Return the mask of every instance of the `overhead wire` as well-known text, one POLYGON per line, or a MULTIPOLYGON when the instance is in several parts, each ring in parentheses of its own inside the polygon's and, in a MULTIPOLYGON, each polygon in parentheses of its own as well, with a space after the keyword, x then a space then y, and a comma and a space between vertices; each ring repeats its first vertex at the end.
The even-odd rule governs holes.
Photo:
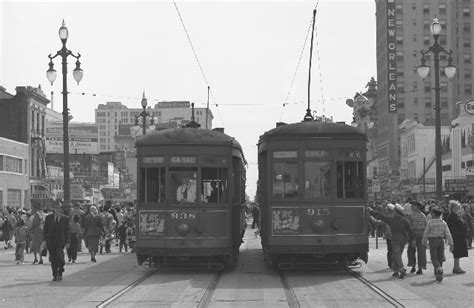
MULTIPOLYGON (((175 0, 173 0, 173 3, 179 18, 182 25, 188 41, 190 45, 196 61, 199 67, 202 76, 205 82, 207 87, 209 87, 209 90, 212 98, 217 108, 218 104, 216 102, 216 100, 212 90, 212 87, 210 87, 209 82, 207 78, 205 73, 198 56, 195 48, 183 19, 179 9, 175 0)), ((217 113, 221 121, 223 126, 225 126, 221 115, 220 114, 219 110, 216 108, 217 113)))

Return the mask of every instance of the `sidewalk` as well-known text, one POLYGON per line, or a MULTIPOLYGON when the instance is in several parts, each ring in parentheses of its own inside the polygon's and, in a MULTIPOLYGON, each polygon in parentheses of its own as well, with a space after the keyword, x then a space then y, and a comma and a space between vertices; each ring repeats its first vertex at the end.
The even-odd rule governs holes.
POLYGON ((460 259, 461 267, 467 272, 464 274, 452 274, 453 262, 453 256, 448 249, 445 253, 447 261, 443 264, 444 274, 444 280, 440 283, 436 282, 433 272, 433 268, 429 254, 429 250, 427 250, 427 270, 423 271, 423 275, 409 274, 410 269, 406 265, 408 260, 406 246, 403 253, 402 258, 408 273, 404 279, 400 279, 392 277, 392 271, 387 267, 386 251, 386 241, 382 238, 378 238, 378 248, 376 248, 376 238, 369 238, 369 257, 368 264, 362 266, 361 271, 364 277, 382 289, 396 298, 405 297, 408 301, 406 307, 413 307, 415 302, 417 307, 426 307, 428 303, 434 307, 474 307, 474 263, 472 261, 474 250, 469 250, 470 257, 460 259))

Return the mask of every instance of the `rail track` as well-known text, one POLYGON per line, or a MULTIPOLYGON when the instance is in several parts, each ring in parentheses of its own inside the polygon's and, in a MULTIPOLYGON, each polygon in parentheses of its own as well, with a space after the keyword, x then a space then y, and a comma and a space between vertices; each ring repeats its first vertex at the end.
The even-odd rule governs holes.
MULTIPOLYGON (((387 293, 363 277, 357 272, 350 268, 345 268, 343 270, 381 297, 385 302, 394 307, 400 308, 405 306, 387 293)), ((111 307, 117 300, 148 279, 156 273, 161 271, 159 269, 155 269, 148 272, 96 306, 99 308, 111 307)), ((277 270, 280 279, 281 285, 284 291, 287 303, 289 308, 299 308, 301 305, 288 277, 288 270, 277 270)), ((215 291, 219 284, 220 279, 225 271, 215 271, 210 281, 198 302, 196 302, 196 307, 201 308, 208 307, 211 303, 215 291)), ((318 270, 314 270, 314 274, 317 275, 318 270)))

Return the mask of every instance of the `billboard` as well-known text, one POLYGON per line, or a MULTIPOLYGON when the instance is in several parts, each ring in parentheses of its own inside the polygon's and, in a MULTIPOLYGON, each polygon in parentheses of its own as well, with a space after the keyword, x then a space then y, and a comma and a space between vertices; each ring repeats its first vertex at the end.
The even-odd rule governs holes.
MULTIPOLYGON (((99 154, 98 139, 98 130, 97 126, 89 124, 79 125, 72 125, 70 124, 68 132, 69 132, 69 150, 70 154, 78 153, 81 154, 99 154)), ((54 125, 52 126, 47 126, 45 134, 45 144, 47 153, 64 153, 63 146, 63 127, 59 125, 54 125)))

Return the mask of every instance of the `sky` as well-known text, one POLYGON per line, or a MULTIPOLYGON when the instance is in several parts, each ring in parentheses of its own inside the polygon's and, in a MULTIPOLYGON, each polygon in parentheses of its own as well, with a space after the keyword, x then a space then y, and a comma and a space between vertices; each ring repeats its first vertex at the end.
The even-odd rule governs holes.
POLYGON ((17 86, 41 86, 45 94, 55 91, 54 110, 62 112, 61 62, 57 57, 55 65, 59 77, 51 87, 46 77, 50 53, 55 54, 61 47, 58 31, 64 18, 69 31, 67 46, 73 53, 80 53, 84 78, 78 86, 72 78, 75 60, 69 56, 68 73, 68 106, 75 121, 94 122, 94 111, 98 105, 117 100, 130 108, 140 108, 141 94, 145 90, 149 105, 162 101, 182 100, 194 102, 197 107, 205 107, 207 100, 207 86, 211 88, 210 107, 214 116, 213 127, 223 127, 226 134, 235 137, 241 144, 248 163, 247 178, 247 193, 252 199, 256 191, 258 138, 266 131, 275 127, 276 122, 294 123, 302 120, 306 112, 308 97, 308 75, 312 12, 317 7, 311 76, 311 109, 318 114, 351 124, 353 111, 345 104, 346 98, 353 98, 355 93, 365 91, 365 86, 372 76, 376 78, 376 51, 375 0, 263 1, 80 1, 14 1, 0 0, 0 85, 13 95, 17 86), (182 19, 192 44, 192 48, 182 24, 182 19))

